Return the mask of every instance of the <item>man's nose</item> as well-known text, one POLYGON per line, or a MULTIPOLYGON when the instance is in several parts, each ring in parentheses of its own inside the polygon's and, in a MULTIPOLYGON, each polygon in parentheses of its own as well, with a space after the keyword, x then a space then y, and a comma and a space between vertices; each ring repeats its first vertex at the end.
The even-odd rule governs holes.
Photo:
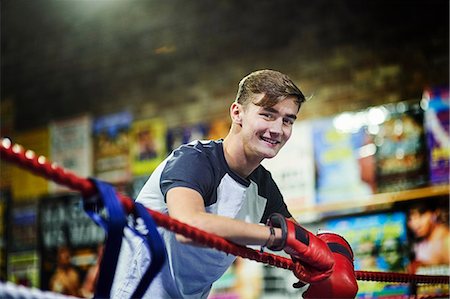
POLYGON ((280 134, 282 133, 283 121, 281 118, 277 118, 277 119, 271 122, 270 131, 270 133, 275 134, 280 134))

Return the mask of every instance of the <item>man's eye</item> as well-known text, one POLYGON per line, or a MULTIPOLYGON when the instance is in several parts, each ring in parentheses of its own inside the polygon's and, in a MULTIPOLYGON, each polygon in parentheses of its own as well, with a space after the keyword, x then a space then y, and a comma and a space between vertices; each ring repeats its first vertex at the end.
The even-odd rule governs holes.
POLYGON ((273 117, 273 115, 269 113, 261 113, 261 115, 268 119, 272 119, 273 117))
POLYGON ((293 125, 294 122, 295 121, 289 118, 286 118, 282 121, 287 125, 293 125))

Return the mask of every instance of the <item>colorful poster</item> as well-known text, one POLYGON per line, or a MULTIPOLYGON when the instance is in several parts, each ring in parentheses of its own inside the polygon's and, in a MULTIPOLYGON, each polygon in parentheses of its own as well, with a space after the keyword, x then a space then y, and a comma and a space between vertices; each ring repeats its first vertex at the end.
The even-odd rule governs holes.
POLYGON ((424 99, 428 102, 428 107, 425 111, 425 130, 428 148, 428 154, 430 177, 431 184, 436 184, 449 183, 450 161, 450 103, 449 88, 443 88, 441 89, 427 90, 424 94, 424 99))
POLYGON ((313 140, 312 135, 311 122, 294 122, 292 135, 290 139, 274 159, 265 159, 262 164, 271 172, 273 178, 277 184, 291 213, 295 214, 297 211, 301 211, 303 207, 315 205, 315 170, 314 161, 313 140))
POLYGON ((132 115, 128 112, 122 112, 105 116, 95 119, 93 126, 94 140, 94 171, 97 178, 110 183, 120 183, 131 181, 130 156, 130 131, 132 120, 132 115))
MULTIPOLYGON (((411 241, 411 262, 408 266, 408 272, 412 274, 425 275, 450 275, 450 258, 449 254, 450 250, 449 200, 447 196, 426 198, 409 204, 405 208, 408 215, 408 231, 411 241)), ((418 285, 416 291, 417 295, 432 295, 449 293, 449 285, 443 285, 436 284, 432 285, 418 285)))
POLYGON ((398 191, 416 188, 425 185, 428 180, 426 145, 423 123, 424 112, 418 104, 409 104, 401 102, 394 105, 384 105, 385 109, 389 111, 386 119, 380 126, 380 131, 375 135, 377 170, 377 189, 378 193, 398 191))
POLYGON ((165 122, 161 119, 150 119, 148 120, 142 120, 134 122, 132 125, 130 141, 131 148, 130 155, 131 153, 132 172, 134 176, 147 175, 151 174, 154 170, 167 155, 165 139, 166 133, 166 127, 165 122))
MULTIPOLYGON (((12 192, 12 197, 15 201, 22 200, 26 200, 30 198, 34 198, 48 194, 48 189, 49 183, 47 179, 35 175, 29 171, 18 167, 19 166, 12 166, 11 170, 12 182, 11 180, 12 192)), ((37 155, 49 156, 49 132, 48 128, 40 128, 21 133, 12 139, 12 142, 22 145, 25 149, 33 151, 37 155)))
POLYGON ((41 287, 42 289, 80 296, 81 292, 82 283, 89 269, 96 265, 98 251, 97 248, 103 244, 105 237, 105 231, 95 223, 87 214, 83 208, 81 195, 71 194, 48 197, 41 200, 39 208, 40 240, 42 246, 41 287), (73 273, 72 278, 76 276, 78 280, 76 284, 76 289, 68 289, 62 286, 58 288, 52 281, 58 267, 64 266, 63 263, 73 268, 73 273))
POLYGON ((318 204, 342 201, 347 201, 357 199, 374 193, 374 183, 375 179, 373 155, 375 153, 369 150, 365 150, 367 146, 371 146, 372 143, 363 126, 355 127, 347 126, 358 119, 356 114, 347 113, 335 117, 314 121, 312 127, 312 132, 314 148, 314 158, 316 166, 316 196, 318 204), (346 114, 348 119, 344 118, 346 114))
POLYGON ((209 129, 209 125, 202 123, 190 125, 184 125, 168 129, 166 139, 167 145, 167 149, 169 153, 181 145, 186 144, 194 140, 201 140, 205 139, 208 135, 209 129))
MULTIPOLYGON (((347 217, 338 219, 330 220, 324 223, 323 229, 337 233, 343 236, 350 244, 354 253, 354 260, 355 270, 370 271, 404 272, 409 261, 408 254, 406 216, 403 212, 396 212, 392 213, 384 213, 361 216, 347 217)), ((408 285, 402 284, 389 284, 380 282, 362 281, 358 281, 359 290, 356 298, 386 298, 391 296, 408 294, 408 285)))
MULTIPOLYGON (((91 133, 92 127, 91 119, 88 115, 56 122, 52 122, 49 127, 50 129, 50 159, 62 167, 73 172, 78 176, 87 177, 92 176, 93 160, 93 153, 91 133)), ((50 182, 50 190, 53 192, 57 192, 68 191, 69 189, 60 185, 50 182)))

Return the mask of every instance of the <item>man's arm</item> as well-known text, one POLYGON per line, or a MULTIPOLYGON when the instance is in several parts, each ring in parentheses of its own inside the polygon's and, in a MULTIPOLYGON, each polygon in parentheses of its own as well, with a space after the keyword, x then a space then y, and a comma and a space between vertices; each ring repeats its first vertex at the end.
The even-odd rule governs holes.
MULTIPOLYGON (((176 187, 169 190, 166 196, 166 200, 170 216, 184 223, 210 233, 217 235, 237 244, 244 245, 265 245, 270 235, 270 229, 266 226, 250 223, 218 215, 210 214, 205 211, 204 202, 202 196, 196 191, 192 189, 183 187, 176 187)), ((184 243, 192 243, 192 240, 177 234, 177 240, 184 243)), ((281 229, 275 229, 275 235, 276 239, 281 239, 281 229)))

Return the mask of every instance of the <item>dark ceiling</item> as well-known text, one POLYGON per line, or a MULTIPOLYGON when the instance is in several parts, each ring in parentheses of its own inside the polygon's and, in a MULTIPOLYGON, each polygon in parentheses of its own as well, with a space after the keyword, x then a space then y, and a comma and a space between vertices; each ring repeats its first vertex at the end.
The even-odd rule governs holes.
POLYGON ((440 31, 448 36, 449 0, 307 0, 256 1, 244 0, 191 1, 179 0, 129 0, 51 0, 6 0, 1 2, 1 100, 12 99, 15 105, 18 129, 44 124, 56 116, 66 116, 96 109, 103 105, 117 106, 115 99, 127 98, 130 103, 138 102, 147 95, 170 102, 175 102, 184 88, 211 74, 230 72, 226 68, 228 62, 251 61, 256 57, 271 59, 269 54, 294 44, 299 45, 299 55, 315 55, 317 48, 329 48, 349 44, 375 48, 388 45, 401 47, 404 40, 423 39, 432 31, 440 31))

